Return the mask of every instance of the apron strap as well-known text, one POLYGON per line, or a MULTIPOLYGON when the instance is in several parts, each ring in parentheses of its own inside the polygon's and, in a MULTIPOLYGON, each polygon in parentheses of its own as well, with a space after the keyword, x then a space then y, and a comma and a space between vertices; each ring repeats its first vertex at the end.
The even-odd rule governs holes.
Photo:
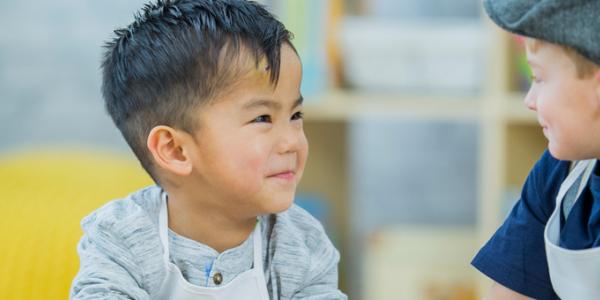
POLYGON ((265 270, 263 270, 262 247, 262 234, 260 218, 257 218, 257 221, 253 235, 253 257, 254 261, 253 262, 254 268, 257 268, 261 273, 265 270))
POLYGON ((578 191, 582 181, 583 173, 573 184, 570 189, 569 189, 565 195, 562 205, 562 213, 565 221, 566 221, 577 199, 578 191))
POLYGON ((565 221, 568 217, 574 205, 577 200, 585 188, 594 168, 597 161, 596 159, 583 161, 572 162, 570 168, 572 173, 577 164, 586 164, 585 169, 578 177, 569 188, 564 197, 562 207, 562 213, 565 221))
POLYGON ((164 262, 168 265, 170 262, 170 258, 168 238, 168 223, 167 196, 166 192, 162 190, 161 197, 161 202, 159 216, 159 234, 161 242, 163 249, 163 256, 164 262))

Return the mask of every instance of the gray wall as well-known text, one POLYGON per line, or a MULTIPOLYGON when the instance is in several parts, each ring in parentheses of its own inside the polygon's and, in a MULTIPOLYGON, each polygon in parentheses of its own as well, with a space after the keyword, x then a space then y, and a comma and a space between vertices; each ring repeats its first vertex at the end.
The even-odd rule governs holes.
POLYGON ((0 12, 0 130, 0 152, 40 145, 82 144, 114 148, 124 150, 126 146, 104 110, 100 92, 100 71, 99 67, 103 43, 111 37, 114 28, 127 25, 132 18, 134 11, 147 1, 137 0, 133 1, 111 0, 95 1, 73 0, 37 1, 10 1, 2 0, 0 12))

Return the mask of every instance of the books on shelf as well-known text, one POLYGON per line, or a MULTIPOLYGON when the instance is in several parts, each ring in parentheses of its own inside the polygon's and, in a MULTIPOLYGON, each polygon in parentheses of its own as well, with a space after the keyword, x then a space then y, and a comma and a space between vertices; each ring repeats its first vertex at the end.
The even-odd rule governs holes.
POLYGON ((369 15, 378 17, 400 19, 422 19, 429 18, 433 19, 450 17, 455 18, 479 18, 481 15, 480 0, 397 0, 362 0, 364 8, 368 11, 369 15))
POLYGON ((321 93, 330 88, 332 79, 329 55, 335 55, 335 51, 332 52, 332 47, 331 38, 333 26, 331 25, 340 13, 341 0, 332 0, 328 1, 316 0, 279 0, 277 1, 271 1, 272 12, 285 24, 286 28, 292 32, 294 37, 292 41, 301 58, 303 67, 302 90, 303 95, 308 99, 313 99, 310 96, 321 93))

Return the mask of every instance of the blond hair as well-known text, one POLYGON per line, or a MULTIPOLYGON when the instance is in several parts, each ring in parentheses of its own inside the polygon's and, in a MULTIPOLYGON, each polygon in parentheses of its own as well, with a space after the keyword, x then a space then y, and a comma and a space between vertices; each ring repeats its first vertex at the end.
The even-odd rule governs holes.
MULTIPOLYGON (((563 45, 557 44, 558 47, 562 49, 564 53, 568 56, 575 66, 578 78, 582 79, 584 78, 588 78, 593 75, 595 71, 599 70, 599 66, 582 55, 578 51, 571 47, 563 45)), ((537 51, 539 47, 548 42, 528 37, 525 40, 526 46, 533 52, 537 51)))

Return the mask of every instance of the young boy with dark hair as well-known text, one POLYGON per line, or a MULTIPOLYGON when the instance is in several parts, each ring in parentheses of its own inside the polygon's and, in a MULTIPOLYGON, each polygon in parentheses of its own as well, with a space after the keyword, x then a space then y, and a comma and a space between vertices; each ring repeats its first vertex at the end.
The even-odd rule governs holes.
POLYGON ((484 0, 484 6, 491 19, 504 29, 527 37, 526 44, 527 57, 533 73, 533 82, 525 99, 526 106, 537 113, 538 120, 549 143, 548 149, 530 172, 519 200, 502 226, 479 252, 472 262, 475 267, 495 281, 487 299, 600 299, 600 170, 597 163, 600 153, 600 1, 568 0, 484 0))
POLYGON ((290 32, 258 3, 241 0, 160 0, 146 6, 129 27, 117 31, 114 40, 108 43, 103 62, 103 92, 108 112, 144 168, 157 184, 110 203, 87 216, 81 223, 85 233, 78 246, 82 266, 71 287, 71 299, 99 299, 347 299, 337 286, 339 254, 326 235, 321 225, 305 211, 292 204, 297 184, 302 175, 309 147, 303 131, 300 60, 290 41, 290 32))

